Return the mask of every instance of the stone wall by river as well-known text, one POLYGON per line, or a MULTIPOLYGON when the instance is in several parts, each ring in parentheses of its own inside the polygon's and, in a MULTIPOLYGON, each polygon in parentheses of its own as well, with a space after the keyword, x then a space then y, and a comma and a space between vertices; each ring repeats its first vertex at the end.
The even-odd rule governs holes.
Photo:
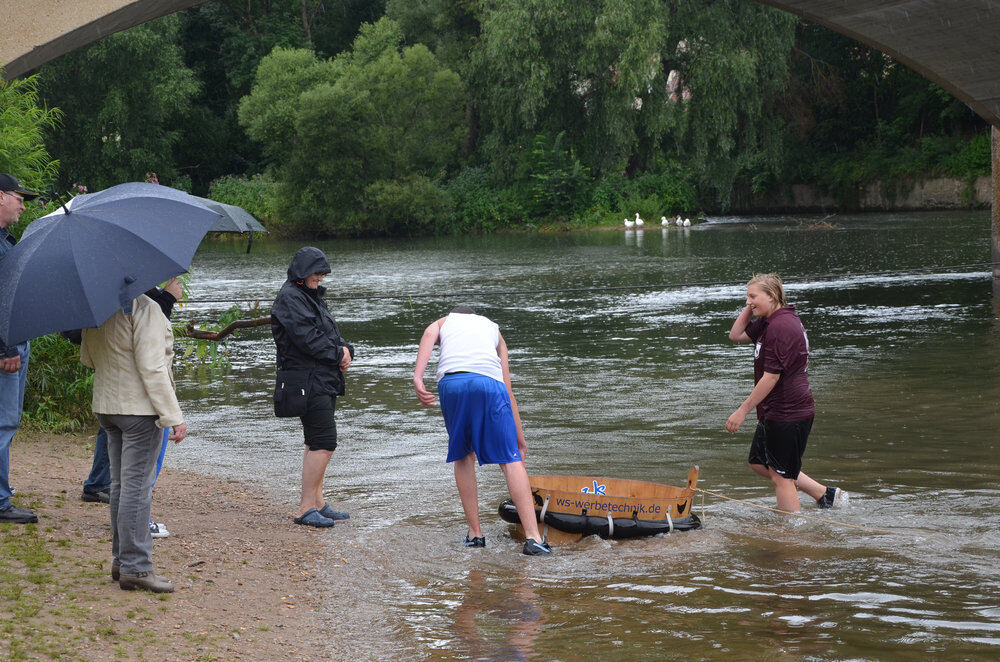
POLYGON ((753 199, 746 211, 757 213, 769 213, 789 211, 892 211, 980 209, 991 207, 992 198, 992 183, 990 177, 980 177, 971 184, 964 180, 952 178, 936 178, 906 182, 894 187, 881 182, 875 182, 859 188, 856 198, 845 200, 833 194, 822 192, 817 186, 801 184, 792 185, 782 192, 753 199))

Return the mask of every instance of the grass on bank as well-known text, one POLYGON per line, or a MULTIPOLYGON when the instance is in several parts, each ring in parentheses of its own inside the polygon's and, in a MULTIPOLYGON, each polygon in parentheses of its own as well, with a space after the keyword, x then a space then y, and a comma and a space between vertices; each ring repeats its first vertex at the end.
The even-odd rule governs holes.
MULTIPOLYGON (((80 619, 99 598, 80 590, 86 585, 78 580, 104 575, 98 561, 84 562, 72 558, 65 553, 76 543, 63 538, 48 541, 40 524, 0 524, 0 558, 4 559, 0 572, 0 633, 7 650, 0 649, 11 662, 38 659, 42 657, 71 660, 83 659, 76 650, 81 643, 114 635, 114 629, 109 626, 91 628, 81 625, 87 621, 80 619)), ((40 503, 32 494, 17 497, 19 504, 38 509, 40 503)))
MULTIPOLYGON (((96 643, 123 659, 141 657, 144 647, 155 644, 155 633, 135 630, 134 623, 152 619, 144 605, 129 605, 125 614, 120 615, 130 598, 109 599, 105 586, 111 578, 106 553, 98 553, 110 548, 110 535, 92 539, 68 526, 72 520, 64 511, 69 497, 66 490, 45 497, 29 491, 18 491, 13 500, 18 506, 31 508, 42 515, 36 524, 0 524, 0 659, 12 662, 43 659, 89 660, 83 650, 96 643)), ((81 437, 65 437, 60 440, 69 443, 64 452, 87 457, 91 451, 81 437)), ((30 436, 17 438, 18 448, 31 443, 30 436)))

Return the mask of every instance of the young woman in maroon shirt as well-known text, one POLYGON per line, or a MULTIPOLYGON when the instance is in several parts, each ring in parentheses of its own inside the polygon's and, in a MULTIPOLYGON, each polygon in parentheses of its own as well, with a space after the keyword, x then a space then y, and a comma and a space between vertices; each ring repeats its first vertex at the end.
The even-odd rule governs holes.
POLYGON ((778 509, 797 513, 800 509, 798 490, 803 491, 816 500, 819 507, 828 508, 846 499, 846 493, 835 487, 824 486, 801 472, 801 461, 816 411, 808 380, 808 338, 794 306, 786 304, 781 278, 774 274, 757 274, 748 282, 746 306, 734 322, 729 337, 733 342, 754 342, 754 388, 749 396, 727 419, 725 426, 730 433, 735 433, 752 410, 757 409, 758 425, 752 442, 748 461, 753 471, 771 481, 775 488, 778 509))

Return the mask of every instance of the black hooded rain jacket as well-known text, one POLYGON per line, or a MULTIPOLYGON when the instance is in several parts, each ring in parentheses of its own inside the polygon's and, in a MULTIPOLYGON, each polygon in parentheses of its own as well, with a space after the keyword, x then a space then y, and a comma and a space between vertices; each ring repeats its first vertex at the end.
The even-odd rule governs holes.
POLYGON ((354 360, 354 347, 341 339, 338 324, 330 313, 323 298, 326 288, 321 286, 316 290, 308 289, 304 283, 306 277, 315 273, 330 273, 330 264, 323 252, 315 247, 303 247, 295 255, 287 272, 288 278, 281 288, 272 306, 271 327, 277 351, 277 369, 310 371, 310 395, 322 394, 343 395, 345 391, 343 374, 339 367, 346 347, 354 360))

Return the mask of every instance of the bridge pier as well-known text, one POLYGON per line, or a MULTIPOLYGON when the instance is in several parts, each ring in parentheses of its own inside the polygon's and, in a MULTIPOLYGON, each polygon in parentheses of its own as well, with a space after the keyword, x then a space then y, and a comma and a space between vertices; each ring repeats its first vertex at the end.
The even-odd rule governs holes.
POLYGON ((991 128, 992 170, 993 198, 991 214, 992 226, 992 249, 991 253, 993 282, 993 291, 996 307, 1000 312, 1000 129, 995 124, 991 128))
POLYGON ((991 251, 993 307, 995 316, 1000 321, 1000 128, 994 124, 991 128, 992 174, 993 193, 991 215, 991 231, 992 247, 991 251))

